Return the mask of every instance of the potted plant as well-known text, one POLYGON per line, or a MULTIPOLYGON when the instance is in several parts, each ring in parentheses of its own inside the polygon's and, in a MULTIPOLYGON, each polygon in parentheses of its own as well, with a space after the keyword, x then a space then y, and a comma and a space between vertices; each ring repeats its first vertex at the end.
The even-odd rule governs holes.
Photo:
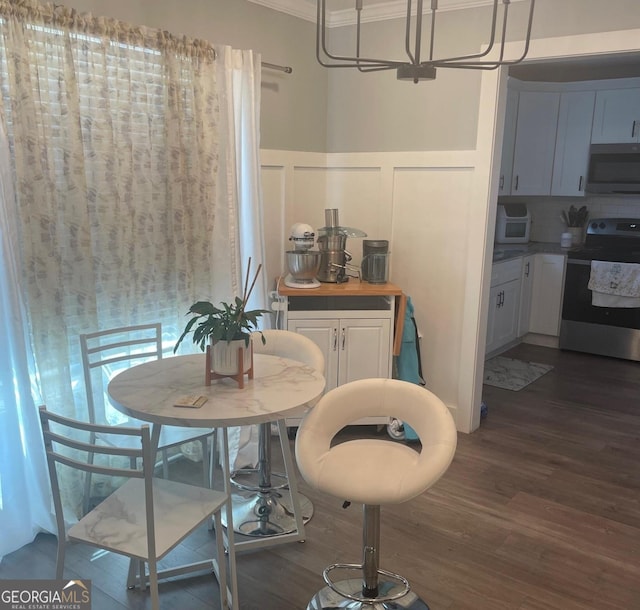
POLYGON ((580 245, 584 238, 584 227, 588 219, 588 211, 586 206, 584 205, 578 209, 575 205, 571 205, 568 211, 564 210, 562 212, 562 218, 567 227, 567 231, 572 234, 572 245, 580 245))
MULTIPOLYGON (((251 350, 249 349, 250 335, 257 327, 259 318, 269 311, 260 309, 247 310, 246 306, 262 266, 259 265, 249 290, 246 289, 252 260, 249 259, 243 297, 236 297, 232 303, 222 302, 217 307, 208 301, 199 301, 191 305, 187 314, 192 316, 174 347, 174 354, 187 334, 192 333, 193 342, 204 352, 210 344, 212 354, 211 363, 212 371, 218 374, 230 376, 246 372, 251 366, 251 350), (237 356, 239 347, 244 347, 243 371, 238 371, 238 361, 237 356)), ((263 335, 262 342, 266 343, 263 335)))

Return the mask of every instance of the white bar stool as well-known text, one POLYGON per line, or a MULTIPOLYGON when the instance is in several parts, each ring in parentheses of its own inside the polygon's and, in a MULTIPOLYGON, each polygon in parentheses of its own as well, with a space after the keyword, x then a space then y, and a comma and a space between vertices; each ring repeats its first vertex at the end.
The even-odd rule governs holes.
MULTIPOLYGON (((295 513, 300 512, 304 524, 313 516, 313 504, 307 497, 299 493, 294 499, 289 488, 291 479, 295 474, 288 438, 281 433, 286 428, 282 422, 278 427, 280 434, 280 443, 285 464, 285 473, 272 472, 272 454, 271 423, 259 424, 258 453, 258 466, 253 469, 239 469, 233 472, 231 482, 239 489, 250 494, 232 494, 234 531, 247 536, 260 537, 269 537, 287 534, 299 529, 295 513)), ((324 374, 324 356, 319 347, 310 339, 300 334, 284 330, 271 329, 254 333, 253 342, 254 353, 269 354, 299 361, 324 374), (264 336, 266 343, 262 343, 260 333, 264 336)))
POLYGON ((296 438, 296 458, 302 476, 312 487, 338 498, 364 504, 364 517, 362 563, 356 564, 333 564, 324 569, 323 576, 327 586, 317 593, 308 605, 306 610, 325 610, 341 608, 352 610, 403 609, 428 610, 428 605, 412 592, 406 577, 379 568, 380 505, 404 503, 427 490, 445 473, 453 458, 457 442, 456 427, 449 410, 437 396, 420 386, 404 381, 388 379, 364 379, 340 386, 325 394, 303 420, 296 438), (333 439, 341 429, 359 419, 370 416, 395 417, 410 425, 415 431, 421 444, 420 450, 385 438, 351 440, 331 446, 333 439), (331 573, 337 571, 358 572, 360 578, 350 578, 336 582, 331 579, 331 573))

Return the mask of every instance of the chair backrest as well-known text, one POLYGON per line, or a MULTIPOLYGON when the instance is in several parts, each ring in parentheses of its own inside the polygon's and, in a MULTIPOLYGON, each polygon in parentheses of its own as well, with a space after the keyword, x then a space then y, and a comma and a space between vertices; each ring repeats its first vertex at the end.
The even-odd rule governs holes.
POLYGON ((152 457, 150 431, 149 426, 145 424, 137 428, 104 426, 75 420, 51 412, 41 405, 39 412, 53 498, 57 526, 59 535, 65 535, 65 515, 58 469, 59 464, 78 471, 87 477, 88 473, 121 479, 126 478, 144 479, 145 497, 145 511, 148 539, 151 551, 155 554, 154 518, 153 507, 153 478, 154 461, 152 457), (91 441, 99 434, 103 438, 107 435, 139 439, 139 442, 129 442, 127 448, 126 443, 108 444, 91 441), (138 459, 142 460, 142 469, 137 469, 134 465, 138 459), (50 423, 55 423, 55 430, 51 428, 50 423))
POLYGON ((162 332, 160 323, 152 323, 104 330, 80 335, 81 352, 89 421, 98 424, 110 423, 105 413, 105 388, 113 375, 134 362, 139 362, 162 358, 162 332))
POLYGON ((325 364, 324 357, 321 349, 309 338, 301 334, 286 330, 268 329, 259 332, 253 333, 253 345, 254 353, 270 354, 287 358, 301 362, 313 368, 324 375, 325 364), (261 333, 264 337, 265 343, 263 344, 260 337, 261 333))

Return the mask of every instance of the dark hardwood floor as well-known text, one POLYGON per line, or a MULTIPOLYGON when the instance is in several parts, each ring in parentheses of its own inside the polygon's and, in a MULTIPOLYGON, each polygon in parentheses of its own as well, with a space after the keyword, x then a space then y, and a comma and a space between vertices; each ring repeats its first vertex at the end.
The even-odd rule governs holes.
MULTIPOLYGON (((460 434, 456 457, 446 474, 431 490, 405 505, 382 507, 382 567, 403 573, 433 610, 640 610, 640 364, 522 344, 504 355, 554 365, 553 370, 519 392, 484 386, 484 398, 489 410, 478 431, 470 435, 460 434)), ((301 482, 302 491, 312 499, 316 512, 307 527, 307 541, 238 554, 240 605, 245 610, 302 610, 322 583, 321 569, 333 561, 358 561, 361 538, 361 509, 355 505, 343 510, 339 500, 321 496, 301 482)), ((93 579, 93 610, 150 608, 147 594, 124 588, 127 560, 77 545, 68 556, 66 576, 93 579)), ((54 578, 55 569, 55 537, 41 534, 33 543, 6 557, 0 565, 0 578, 54 578)), ((218 607, 216 580, 206 575, 161 584, 161 607, 188 610, 218 607)), ((202 528, 174 552, 173 561, 193 561, 214 552, 212 533, 202 528)))

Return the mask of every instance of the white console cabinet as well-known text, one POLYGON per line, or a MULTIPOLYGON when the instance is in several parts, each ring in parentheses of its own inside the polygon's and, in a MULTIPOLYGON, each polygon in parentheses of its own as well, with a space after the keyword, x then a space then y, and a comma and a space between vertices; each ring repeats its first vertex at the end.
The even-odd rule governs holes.
MULTIPOLYGON (((279 296, 285 298, 284 318, 279 327, 302 334, 313 340, 321 349, 325 358, 326 391, 348 382, 360 379, 379 377, 390 378, 392 374, 393 347, 396 300, 402 293, 399 288, 389 283, 376 285, 351 279, 347 284, 325 284, 315 289, 300 289, 280 287, 279 296)), ((387 424, 386 419, 371 418, 357 422, 361 424, 387 424)), ((299 419, 287 419, 288 427, 299 424, 299 419)))
MULTIPOLYGON (((342 317, 326 319, 319 318, 305 319, 289 319, 288 330, 300 333, 313 340, 322 350, 325 357, 325 376, 327 380, 326 391, 350 381, 366 378, 390 376, 391 355, 389 351, 389 344, 391 333, 391 320, 382 318, 363 318, 342 317)), ((352 312, 335 312, 344 315, 354 314, 352 312)))

